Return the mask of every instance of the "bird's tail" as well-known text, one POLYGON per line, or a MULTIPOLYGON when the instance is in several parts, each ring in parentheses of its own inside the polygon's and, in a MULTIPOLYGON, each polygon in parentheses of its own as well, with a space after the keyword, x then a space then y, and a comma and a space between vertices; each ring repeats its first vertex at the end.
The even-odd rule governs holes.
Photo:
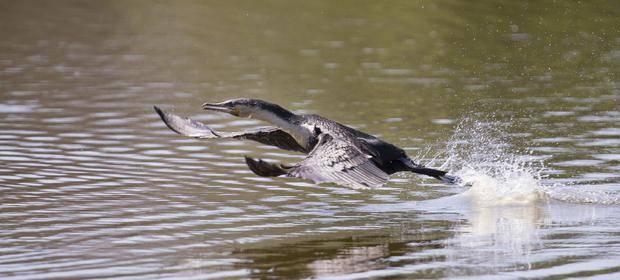
POLYGON ((456 184, 462 181, 460 178, 452 175, 448 175, 446 171, 424 167, 424 166, 417 164, 412 160, 407 157, 400 160, 408 167, 408 171, 429 176, 437 179, 449 184, 456 184))

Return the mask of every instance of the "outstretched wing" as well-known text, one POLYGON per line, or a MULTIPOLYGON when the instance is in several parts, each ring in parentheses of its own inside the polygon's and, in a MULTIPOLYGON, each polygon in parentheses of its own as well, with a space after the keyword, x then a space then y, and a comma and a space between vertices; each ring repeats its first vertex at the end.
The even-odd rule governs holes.
POLYGON ((337 139, 328 134, 320 134, 319 142, 306 158, 293 167, 288 172, 288 176, 309 179, 317 183, 327 182, 331 182, 355 188, 362 188, 383 186, 387 181, 390 176, 384 172, 375 165, 370 156, 363 153, 356 147, 348 142, 337 139))
POLYGON ((268 127, 255 129, 239 132, 219 132, 212 129, 203 123, 187 118, 182 117, 166 112, 155 106, 153 107, 165 124, 172 130, 179 134, 196 138, 225 138, 246 139, 256 141, 268 145, 275 146, 282 149, 307 153, 308 151, 297 143, 295 139, 291 135, 280 129, 275 127, 268 127))

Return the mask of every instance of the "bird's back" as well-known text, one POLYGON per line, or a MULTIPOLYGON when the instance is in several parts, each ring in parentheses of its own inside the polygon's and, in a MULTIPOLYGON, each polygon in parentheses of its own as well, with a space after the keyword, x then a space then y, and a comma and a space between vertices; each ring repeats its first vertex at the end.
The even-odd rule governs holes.
POLYGON ((318 115, 310 114, 312 115, 303 115, 303 121, 307 125, 313 125, 320 129, 322 132, 330 134, 333 137, 350 143, 358 148, 368 155, 372 156, 374 161, 379 165, 385 165, 406 155, 404 150, 394 145, 376 137, 326 118, 318 115))

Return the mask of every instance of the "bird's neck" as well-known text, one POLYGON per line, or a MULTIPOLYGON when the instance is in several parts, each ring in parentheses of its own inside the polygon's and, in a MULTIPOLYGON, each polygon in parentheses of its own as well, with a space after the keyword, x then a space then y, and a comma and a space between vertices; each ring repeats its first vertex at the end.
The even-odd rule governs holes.
POLYGON ((275 126, 290 134, 300 145, 304 147, 309 148, 310 139, 313 135, 312 132, 307 127, 300 125, 300 120, 301 116, 295 114, 287 110, 283 109, 280 111, 275 112, 269 111, 260 111, 252 114, 251 118, 261 120, 270 123, 275 126))

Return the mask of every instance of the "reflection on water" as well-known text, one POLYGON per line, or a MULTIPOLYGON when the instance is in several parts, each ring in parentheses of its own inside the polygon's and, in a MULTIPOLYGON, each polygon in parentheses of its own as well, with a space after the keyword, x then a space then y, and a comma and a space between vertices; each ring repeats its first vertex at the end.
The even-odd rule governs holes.
POLYGON ((346 274, 373 269, 379 268, 382 266, 377 263, 373 264, 375 260, 379 260, 390 255, 389 247, 385 244, 375 246, 347 248, 338 253, 340 254, 334 258, 325 260, 321 259, 311 262, 308 267, 312 275, 318 277, 342 274, 346 274))
POLYGON ((0 273, 2 279, 131 278, 326 278, 549 277, 618 276, 619 267, 620 117, 618 77, 620 73, 620 32, 616 4, 564 3, 508 3, 457 1, 384 3, 144 2, 17 1, 0 3, 0 273), (245 167, 243 154, 293 163, 303 156, 244 141, 203 141, 179 137, 165 127, 151 109, 154 104, 208 123, 217 129, 235 131, 262 124, 198 110, 201 103, 241 96, 268 99, 298 112, 317 113, 372 133, 401 146, 423 163, 450 168, 479 183, 470 189, 449 186, 408 174, 395 175, 384 189, 362 191, 286 178, 258 178, 245 167), (476 126, 458 130, 464 119, 480 123, 493 119, 491 134, 476 126), (499 158, 488 157, 504 145, 512 148, 499 158), (484 162, 519 167, 511 173, 484 162))
POLYGON ((458 238, 458 244, 465 248, 487 247, 491 249, 495 249, 491 254, 491 260, 497 261, 492 258, 504 259, 501 253, 515 255, 520 257, 526 253, 531 252, 538 238, 536 229, 538 224, 542 223, 540 210, 535 206, 493 207, 484 207, 484 206, 468 213, 466 217, 469 223, 456 229, 463 234, 458 238), (499 250, 500 255, 495 250, 499 250))
MULTIPOLYGON (((607 248, 608 240, 590 239, 593 232, 607 231, 618 232, 605 224, 615 220, 618 213, 618 207, 591 204, 545 203, 522 203, 515 205, 479 205, 468 197, 460 194, 421 202, 406 202, 399 204, 388 204, 365 206, 360 209, 371 213, 423 211, 421 217, 416 218, 417 224, 440 218, 455 221, 450 227, 450 235, 423 241, 413 240, 406 243, 411 249, 402 255, 384 258, 383 269, 379 269, 370 274, 364 273, 353 274, 346 277, 361 278, 368 276, 383 276, 404 274, 419 277, 440 271, 440 277, 451 277, 467 275, 490 276, 512 271, 532 271, 532 275, 545 276, 571 274, 566 271, 588 271, 587 273, 598 274, 598 270, 605 271, 609 269, 614 270, 617 265, 604 262, 592 267, 582 267, 582 263, 573 261, 580 259, 598 258, 617 248, 616 242, 609 244, 613 249, 607 248), (549 267, 548 262, 557 259, 560 255, 567 260, 566 270, 546 271, 549 267), (572 240, 579 240, 588 244, 571 244, 572 240), (436 245, 431 248, 425 248, 431 244, 436 245), (434 259, 429 263, 422 260, 434 259)), ((388 246, 400 241, 389 240, 388 246)))

